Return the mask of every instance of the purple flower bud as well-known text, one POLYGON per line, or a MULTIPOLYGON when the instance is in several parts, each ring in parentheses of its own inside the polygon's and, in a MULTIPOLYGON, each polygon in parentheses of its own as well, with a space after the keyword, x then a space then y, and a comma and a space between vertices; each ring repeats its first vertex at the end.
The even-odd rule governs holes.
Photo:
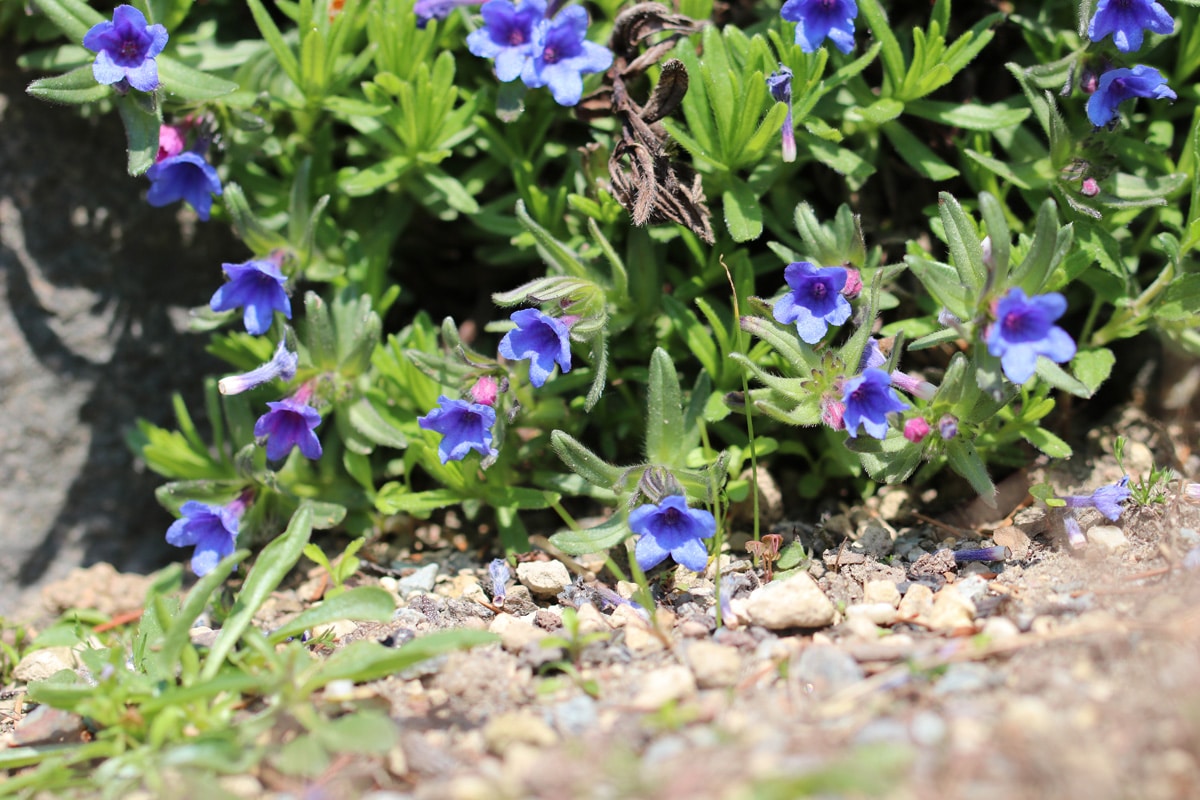
POLYGON ((492 581, 493 605, 503 607, 506 597, 506 583, 511 577, 511 571, 506 560, 497 558, 492 560, 489 565, 489 575, 492 581))
POLYGON ((787 109, 786 116, 781 128, 783 161, 790 163, 796 161, 797 151, 794 130, 791 87, 793 75, 790 69, 781 64, 780 69, 767 77, 766 81, 772 97, 778 102, 786 102, 787 109))
POLYGON ((850 267, 845 267, 847 274, 846 284, 842 290, 843 296, 851 300, 855 299, 861 294, 863 287, 863 283, 860 271, 850 267))
POLYGON ((1098 195, 1100 191, 1100 187, 1098 183, 1094 178, 1088 177, 1083 180, 1080 191, 1085 197, 1094 197, 1098 195))
POLYGON ((1063 519, 1064 528, 1067 534, 1068 541, 1072 547, 1077 549, 1086 546, 1087 541, 1078 521, 1073 514, 1067 514, 1063 519))
POLYGON ((159 144, 156 159, 156 163, 177 155, 185 150, 185 142, 181 126, 175 125, 160 125, 159 144))
POLYGON ((945 414, 938 421, 939 434, 943 440, 948 440, 955 438, 958 433, 958 419, 954 416, 950 414, 945 414))
POLYGON ((899 371, 892 371, 891 376, 891 383, 898 388, 913 396, 927 401, 932 400, 936 393, 937 387, 921 378, 899 371))
POLYGON ((221 394, 234 395, 247 391, 269 381, 277 379, 289 381, 295 376, 298 363, 298 355, 287 350, 286 341, 281 338, 271 361, 249 372, 221 379, 217 385, 221 394))
POLYGON ((996 562, 1008 560, 1011 556, 1011 550, 1005 546, 995 546, 988 548, 960 550, 953 553, 956 563, 979 562, 996 562))
POLYGON ((903 430, 904 437, 911 442, 916 443, 920 443, 929 433, 931 429, 927 421, 919 417, 906 420, 903 430))

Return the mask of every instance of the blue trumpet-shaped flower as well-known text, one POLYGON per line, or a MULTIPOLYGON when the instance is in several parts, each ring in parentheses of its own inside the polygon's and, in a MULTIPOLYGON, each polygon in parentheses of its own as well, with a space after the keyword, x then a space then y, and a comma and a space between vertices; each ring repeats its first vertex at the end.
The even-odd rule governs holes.
POLYGON ((664 498, 659 505, 645 504, 629 513, 629 528, 640 536, 635 551, 635 558, 642 571, 649 570, 670 556, 679 564, 695 572, 702 572, 707 564, 707 551, 702 540, 714 536, 716 529, 714 514, 702 509, 689 509, 683 496, 673 495, 664 498))
POLYGON ((497 350, 505 358, 513 360, 530 359, 529 373, 531 383, 536 387, 542 387, 553 371, 556 363, 561 367, 563 373, 569 372, 571 367, 569 328, 564 322, 535 309, 523 309, 512 314, 510 318, 518 325, 504 335, 497 350))
POLYGON ((1118 50, 1126 53, 1136 51, 1142 46, 1145 30, 1160 34, 1169 34, 1173 32, 1174 20, 1162 5, 1152 0, 1099 0, 1088 28, 1088 37, 1093 41, 1098 41, 1111 34, 1118 50))
POLYGON ((296 446, 306 458, 317 460, 323 454, 322 446, 314 430, 322 421, 320 413, 306 402, 312 390, 303 388, 295 394, 278 402, 267 402, 269 411, 257 420, 254 429, 254 435, 258 438, 266 437, 266 451, 268 459, 274 461, 285 458, 296 446))
POLYGON ((1067 332, 1053 323, 1066 311, 1067 303, 1062 294, 1052 293, 1027 298, 1021 288, 1012 288, 997 304, 995 310, 996 321, 990 325, 985 337, 989 353, 1000 358, 1004 374, 1016 384, 1023 384, 1034 374, 1038 356, 1044 356, 1057 363, 1070 361, 1075 355, 1076 345, 1067 332))
POLYGON ((847 282, 847 270, 841 267, 819 268, 808 262, 794 262, 785 269, 785 279, 791 290, 776 302, 773 309, 774 319, 785 324, 795 323, 800 338, 808 344, 815 344, 823 338, 830 325, 841 325, 849 319, 851 312, 850 303, 841 293, 847 282))
POLYGON ((147 202, 154 207, 162 207, 182 199, 192 206, 201 220, 205 221, 209 219, 213 202, 212 195, 222 195, 222 187, 216 170, 199 153, 188 151, 163 158, 150 167, 146 174, 152 185, 147 194, 147 202))
POLYGON ((1095 490, 1091 495, 1073 496, 1068 496, 1061 498, 1069 508, 1090 507, 1096 508, 1101 514, 1111 521, 1117 521, 1123 512, 1122 504, 1132 496, 1132 491, 1128 488, 1129 476, 1125 476, 1115 484, 1105 485, 1095 490))
POLYGON ((243 307, 243 323, 248 332, 254 335, 262 335, 270 329, 275 311, 282 312, 286 319, 291 319, 291 304, 284 287, 286 280, 278 264, 270 260, 254 260, 239 264, 223 264, 222 269, 230 280, 216 291, 210 301, 210 308, 217 312, 228 311, 243 307))
POLYGON ((298 364, 298 354, 288 351, 285 339, 281 339, 271 360, 265 364, 246 373, 221 379, 217 385, 221 394, 232 395, 247 391, 269 381, 277 379, 288 381, 294 378, 298 364))
POLYGON ((886 439, 888 428, 887 414, 902 411, 911 406, 902 401, 891 385, 891 377, 885 371, 875 368, 868 368, 859 375, 846 381, 843 387, 843 399, 845 407, 843 418, 846 430, 852 438, 856 438, 860 424, 868 435, 878 439, 886 439))
POLYGON ((785 162, 794 162, 797 155, 794 126, 792 99, 792 86, 793 74, 791 70, 781 64, 780 69, 766 78, 767 85, 773 99, 778 102, 786 103, 787 112, 781 128, 782 148, 782 157, 785 162))
POLYGON ((508 0, 490 0, 481 9, 484 25, 467 36, 468 50, 475 56, 494 59, 497 78, 504 83, 520 78, 524 66, 534 55, 534 27, 545 18, 546 6, 545 0, 523 0, 515 6, 508 0))
POLYGON ((1101 127, 1109 124, 1118 115, 1118 107, 1121 103, 1134 98, 1165 99, 1173 101, 1177 98, 1176 94, 1166 83, 1166 78, 1156 69, 1143 65, 1138 65, 1132 68, 1121 68, 1109 70, 1101 75, 1097 89, 1088 100, 1086 107, 1088 117, 1094 126, 1101 127))
POLYGON ((224 506, 214 506, 195 501, 184 502, 180 510, 183 516, 169 527, 165 537, 168 543, 177 547, 195 546, 190 568, 196 575, 203 576, 216 567, 220 560, 234 551, 239 528, 240 517, 249 501, 242 497, 224 506))
POLYGON ((604 71, 612 64, 613 55, 607 48, 586 40, 588 20, 586 11, 580 6, 570 6, 557 14, 553 20, 542 20, 534 27, 532 58, 524 63, 520 78, 530 88, 548 86, 556 102, 564 106, 574 106, 581 99, 583 88, 582 75, 604 71))
POLYGON ((421 428, 442 434, 443 438, 438 446, 439 459, 444 464, 452 460, 463 460, 472 449, 486 457, 498 455, 498 450, 492 447, 493 436, 492 427, 497 419, 495 409, 486 405, 451 399, 443 395, 439 397, 439 406, 417 420, 421 428))
POLYGON ((858 10, 855 0, 787 0, 782 7, 780 13, 783 19, 796 23, 795 43, 806 53, 813 53, 827 37, 843 53, 849 53, 854 47, 855 20, 858 10))
POLYGON ((93 76, 98 83, 109 85, 125 83, 140 91, 151 92, 159 86, 156 56, 162 52, 168 40, 168 32, 162 24, 148 25, 143 13, 131 5, 120 5, 114 11, 112 20, 98 23, 87 32, 82 42, 84 47, 97 53, 93 66, 93 76))

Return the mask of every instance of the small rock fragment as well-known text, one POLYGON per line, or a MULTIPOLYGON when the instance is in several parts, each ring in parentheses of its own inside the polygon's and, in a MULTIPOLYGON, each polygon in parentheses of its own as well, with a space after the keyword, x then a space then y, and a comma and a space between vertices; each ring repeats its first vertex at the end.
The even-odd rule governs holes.
POLYGON ((887 603, 894 608, 900 604, 901 596, 894 581, 877 579, 867 581, 864 585, 864 596, 863 601, 868 604, 887 603))
POLYGON ((973 626, 976 609, 974 603, 951 587, 945 587, 934 596, 932 606, 925 620, 929 627, 937 631, 951 631, 961 628, 973 626))
POLYGON ((565 566, 559 561, 522 562, 517 568, 517 576, 520 583, 528 588, 532 594, 541 597, 555 597, 572 581, 565 566))
POLYGON ((546 631, 533 625, 529 620, 503 614, 497 616, 488 627, 491 632, 500 635, 502 648, 511 653, 519 653, 529 644, 540 640, 548 635, 546 631))
POLYGON ((405 596, 417 592, 429 592, 433 590, 437 578, 439 567, 438 563, 433 562, 418 569, 412 574, 397 581, 397 590, 400 595, 405 596))
POLYGON ((833 693, 864 679, 864 673, 854 658, 848 653, 833 645, 812 645, 805 648, 793 663, 789 673, 803 683, 812 684, 815 691, 833 693))
POLYGON ((912 619, 927 614, 932 607, 933 597, 933 591, 923 584, 913 583, 907 590, 897 609, 899 619, 912 619))
POLYGON ((491 719, 484 728, 483 733, 488 750, 494 754, 503 756, 505 752, 515 745, 524 744, 540 747, 548 747, 556 743, 558 736, 550 726, 539 716, 527 711, 518 711, 499 715, 491 719))
POLYGON ((606 617, 593 605, 589 603, 584 603, 576 611, 580 634, 585 635, 596 633, 608 633, 612 627, 606 617))
POLYGON ((1108 553, 1113 553, 1123 549, 1128 546, 1128 540, 1120 527, 1108 525, 1091 527, 1087 532, 1087 538, 1089 542, 1108 553))
POLYGON ((882 603, 865 603, 853 605, 846 609, 846 615, 849 620, 858 617, 866 619, 876 625, 888 626, 895 622, 897 617, 897 610, 891 603, 886 602, 882 603))
POLYGON ((721 688, 731 686, 738 680, 742 663, 741 655, 736 648, 709 641, 702 640, 691 643, 686 650, 686 657, 700 689, 721 688))
POLYGON ((25 655, 14 669, 13 674, 14 679, 28 683, 46 680, 58 672, 64 670, 73 670, 75 665, 75 657, 70 647, 53 647, 33 651, 25 655))
POLYGON ((1020 631, 1016 624, 1005 617, 991 617, 986 620, 982 632, 987 637, 993 641, 1002 641, 1011 639, 1020 636, 1020 631))
POLYGON ((832 624, 837 616, 833 604, 812 578, 805 572, 788 579, 773 582, 755 590, 743 601, 731 601, 735 610, 742 606, 738 616, 745 616, 750 622, 771 630, 779 630, 791 628, 819 628, 832 624))
POLYGON ((691 671, 686 667, 675 665, 651 671, 643 676, 640 688, 632 703, 635 709, 645 711, 655 711, 670 702, 687 700, 694 696, 697 690, 696 681, 691 671))
POLYGON ((1008 546, 1015 560, 1022 560, 1028 555, 1031 541, 1029 536, 1020 528, 1010 525, 995 530, 992 537, 997 546, 1008 546))

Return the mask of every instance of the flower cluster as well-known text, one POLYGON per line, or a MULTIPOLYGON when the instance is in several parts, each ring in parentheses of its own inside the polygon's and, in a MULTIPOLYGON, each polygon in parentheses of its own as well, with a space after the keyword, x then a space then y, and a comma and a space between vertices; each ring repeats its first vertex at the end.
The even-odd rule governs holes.
POLYGON ((497 78, 504 83, 519 79, 530 88, 549 87, 556 102, 565 106, 573 106, 581 100, 583 88, 582 75, 604 71, 612 64, 613 55, 607 48, 586 40, 588 19, 586 11, 580 6, 570 6, 548 19, 546 0, 521 0, 517 6, 507 0, 492 0, 481 7, 484 25, 467 37, 468 50, 476 56, 493 59, 497 78))
POLYGON ((843 53, 849 53, 854 47, 855 20, 858 10, 856 0, 787 0, 779 11, 783 19, 796 23, 795 41, 805 53, 813 53, 827 37, 843 53))
MULTIPOLYGON (((1094 43, 1110 36, 1118 51, 1128 54, 1141 48, 1146 30, 1158 34, 1171 34, 1174 28, 1174 20, 1161 4, 1152 0, 1099 0, 1088 28, 1088 36, 1094 43)), ((1095 127, 1106 127, 1117 118, 1119 104, 1134 98, 1177 100, 1177 94, 1167 86, 1166 79, 1157 69, 1143 65, 1137 65, 1131 68, 1122 67, 1111 69, 1101 74, 1094 84, 1086 87, 1091 93, 1086 106, 1087 116, 1095 127)))

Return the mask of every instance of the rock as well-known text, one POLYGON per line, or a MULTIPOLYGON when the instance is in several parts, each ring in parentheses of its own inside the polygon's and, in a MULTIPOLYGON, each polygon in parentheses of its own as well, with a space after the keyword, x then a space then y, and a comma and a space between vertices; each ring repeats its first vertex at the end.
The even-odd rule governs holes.
POLYGON ((952 585, 954 590, 974 604, 980 603, 989 593, 988 581, 979 575, 971 575, 964 579, 960 579, 952 585))
POLYGON ((539 747, 549 747, 557 742, 558 737, 554 730, 539 716, 527 711, 517 711, 494 716, 486 725, 483 730, 484 739, 489 751, 502 757, 513 745, 524 744, 539 747))
POLYGON ((925 621, 932 630, 939 631, 951 631, 966 627, 973 627, 976 610, 974 603, 954 589, 952 585, 940 590, 934 597, 932 607, 926 617, 925 621))
POLYGON ((571 578, 565 566, 560 561, 538 561, 521 563, 517 568, 517 577, 520 583, 528 588, 533 595, 541 597, 554 597, 571 583, 571 578))
POLYGON ((890 602, 881 603, 866 603, 853 605, 846 609, 847 619, 862 618, 869 620, 872 624, 887 626, 893 624, 897 617, 897 610, 890 602))
POLYGON ((1128 540, 1120 527, 1109 525, 1091 527, 1087 532, 1087 538, 1089 542, 1107 553, 1113 553, 1123 549, 1128 546, 1128 540))
POLYGON ((629 624, 645 623, 646 619, 641 612, 631 606, 625 605, 621 605, 614 610, 609 618, 609 624, 614 628, 622 628, 629 624))
POLYGON ((1015 526, 1010 525, 995 530, 992 538, 996 545, 1009 547, 1014 560, 1022 560, 1028 555, 1031 542, 1030 538, 1022 529, 1015 526))
POLYGON ((631 652, 642 655, 660 652, 667 646, 651 629, 649 623, 639 619, 629 622, 624 629, 624 643, 631 652))
MULTIPOLYGON (((834 624, 836 611, 832 603, 811 577, 804 572, 789 579, 773 582, 757 589, 740 603, 741 609, 738 613, 751 622, 771 630, 779 630, 791 628, 819 628, 834 624)), ((731 604, 736 611, 740 601, 735 599, 731 604)))
POLYGON ((490 602, 491 598, 485 593, 477 577, 471 572, 464 570, 454 577, 450 582, 436 588, 438 593, 451 598, 461 598, 478 601, 490 602))
POLYGON ((701 689, 720 688, 731 686, 737 682, 742 664, 741 656, 736 648, 702 640, 691 643, 686 649, 686 658, 698 685, 701 689))
POLYGON ((192 645, 199 647, 211 647, 215 642, 219 634, 219 630, 215 630, 206 626, 194 626, 189 631, 189 635, 192 645))
POLYGON ((789 673, 802 683, 812 684, 814 691, 833 693, 864 679, 864 672, 853 657, 839 648, 831 645, 812 645, 805 648, 792 663, 789 673))
POLYGON ((418 569, 412 574, 397 581, 397 590, 400 595, 405 596, 417 592, 431 592, 436 582, 439 568, 438 563, 433 562, 418 569))
POLYGON ((863 602, 867 604, 888 603, 895 609, 900 603, 901 596, 895 583, 890 580, 868 580, 864 585, 864 595, 863 602))
POLYGON ((915 583, 909 587, 899 605, 897 610, 899 619, 911 619, 923 616, 932 608, 933 596, 932 590, 923 584, 915 583))
POLYGON ((544 630, 536 627, 529 620, 505 614, 501 614, 496 617, 489 626, 489 631, 498 634, 501 638, 502 648, 511 653, 519 653, 528 645, 544 638, 549 634, 544 630))
MULTIPOLYGON (((868 641, 878 640, 881 630, 875 623, 862 614, 848 617, 841 627, 849 634, 854 637, 868 641)), ((892 609, 893 616, 896 610, 892 609)))
POLYGON ((545 712, 549 720, 563 736, 581 736, 595 729, 598 719, 598 706, 595 700, 586 694, 579 694, 571 698, 547 708, 545 712))
POLYGON ((25 655, 14 669, 13 674, 14 679, 28 683, 45 680, 63 670, 74 670, 76 660, 70 647, 53 647, 33 651, 25 655))
POLYGON ((311 629, 313 638, 318 638, 328 635, 332 640, 336 641, 341 639, 356 631, 359 628, 355 622, 348 620, 340 620, 333 622, 315 626, 311 629))
POLYGON ((691 671, 686 667, 674 665, 647 672, 642 678, 640 688, 631 705, 636 709, 643 711, 656 711, 668 703, 686 700, 694 696, 697 690, 696 681, 691 671))
POLYGON ((587 635, 594 633, 607 633, 611 631, 612 627, 607 617, 600 612, 592 603, 583 603, 576 611, 580 634, 587 635))
POLYGON ((1020 631, 1016 624, 1005 617, 993 617, 986 620, 982 632, 987 637, 991 640, 997 642, 1011 639, 1020 636, 1020 631))
POLYGON ((891 554, 893 546, 892 534, 885 528, 878 525, 869 524, 862 532, 857 539, 851 546, 853 551, 871 555, 880 558, 891 554))
POLYGON ((997 672, 983 664, 967 662, 951 664, 933 689, 935 695, 942 695, 979 692, 998 682, 997 672))

